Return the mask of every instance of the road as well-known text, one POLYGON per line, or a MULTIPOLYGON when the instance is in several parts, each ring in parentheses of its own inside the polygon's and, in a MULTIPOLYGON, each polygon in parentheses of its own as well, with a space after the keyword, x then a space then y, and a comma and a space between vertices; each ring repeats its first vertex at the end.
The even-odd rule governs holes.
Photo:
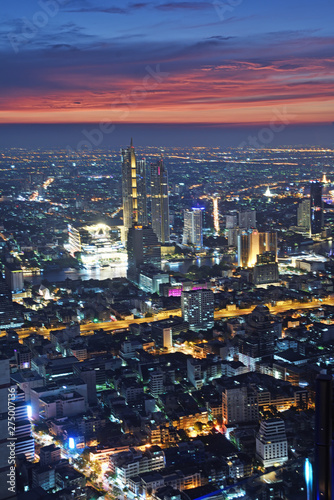
MULTIPOLYGON (((97 330, 111 331, 122 329, 127 329, 132 324, 150 323, 159 320, 166 319, 170 316, 182 316, 181 309, 160 312, 149 318, 143 318, 94 323, 89 323, 80 325, 80 330, 82 335, 88 335, 97 330)), ((275 306, 268 306, 270 310, 271 314, 277 314, 285 312, 289 310, 306 309, 310 309, 320 307, 324 305, 329 305, 334 306, 334 296, 321 300, 315 300, 309 303, 287 301, 289 302, 275 306)), ((15 329, 19 336, 19 339, 23 339, 34 333, 38 333, 46 338, 50 338, 50 332, 64 329, 64 325, 49 329, 43 328, 23 328, 15 329)), ((256 306, 245 309, 231 309, 233 310, 222 309, 214 312, 214 316, 215 320, 226 318, 231 318, 249 314, 253 311, 256 306)), ((1 331, 1 336, 5 336, 5 331, 1 331)))

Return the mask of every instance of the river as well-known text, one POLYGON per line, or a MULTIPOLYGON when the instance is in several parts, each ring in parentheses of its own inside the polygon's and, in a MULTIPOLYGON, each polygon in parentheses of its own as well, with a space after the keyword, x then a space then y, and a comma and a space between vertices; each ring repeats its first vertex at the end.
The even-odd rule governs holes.
MULTIPOLYGON (((26 280, 30 281, 34 284, 40 284, 43 279, 47 279, 51 283, 61 282, 67 279, 76 280, 88 280, 90 279, 101 280, 126 277, 127 265, 125 262, 115 267, 91 268, 77 270, 73 269, 46 272, 39 276, 25 277, 26 280)), ((179 272, 185 274, 188 270, 190 266, 195 265, 199 267, 204 265, 212 267, 215 264, 219 264, 220 260, 219 256, 213 257, 198 257, 195 259, 188 259, 180 261, 164 262, 161 267, 165 271, 179 272)), ((302 251, 324 254, 332 253, 333 249, 333 245, 332 241, 327 241, 308 245, 303 245, 299 247, 289 248, 287 253, 290 254, 304 252, 302 251)))

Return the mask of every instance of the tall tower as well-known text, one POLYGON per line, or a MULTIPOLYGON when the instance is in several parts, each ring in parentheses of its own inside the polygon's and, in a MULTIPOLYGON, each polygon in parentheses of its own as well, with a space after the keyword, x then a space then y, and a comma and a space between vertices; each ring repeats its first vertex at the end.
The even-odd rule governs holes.
POLYGON ((144 226, 148 226, 147 209, 146 182, 146 161, 144 158, 140 160, 137 160, 137 190, 138 212, 138 223, 144 226))
POLYGON ((320 182, 311 183, 310 197, 311 199, 311 234, 318 234, 322 231, 324 223, 323 209, 322 192, 322 186, 320 182))
POLYGON ((297 215, 297 225, 304 230, 305 233, 310 233, 311 229, 311 200, 309 199, 304 199, 298 204, 297 215))
POLYGON ((151 200, 152 222, 152 226, 153 230, 157 236, 160 243, 168 243, 170 235, 169 218, 168 180, 168 173, 164 166, 162 158, 160 159, 157 164, 151 164, 151 200))
POLYGON ((125 230, 125 239, 129 228, 137 224, 147 225, 146 191, 146 164, 144 159, 137 162, 132 139, 129 147, 121 150, 122 160, 122 186, 123 208, 123 223, 125 230))
POLYGON ((215 194, 212 199, 213 203, 213 213, 214 227, 216 235, 218 235, 220 230, 219 217, 219 211, 218 204, 219 198, 217 194, 215 194))

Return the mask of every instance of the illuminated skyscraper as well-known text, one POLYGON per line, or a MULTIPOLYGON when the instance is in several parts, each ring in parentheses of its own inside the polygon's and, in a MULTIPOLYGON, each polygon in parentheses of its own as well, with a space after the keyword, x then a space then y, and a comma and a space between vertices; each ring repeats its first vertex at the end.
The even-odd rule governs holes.
POLYGON ((137 224, 143 225, 147 225, 146 191, 146 164, 144 159, 137 162, 132 139, 131 140, 131 144, 128 148, 121 151, 122 157, 122 186, 123 208, 123 223, 125 230, 125 238, 128 229, 137 224))
POLYGON ((190 210, 184 210, 184 220, 183 243, 185 245, 193 245, 198 248, 203 248, 203 241, 202 218, 202 214, 203 208, 193 208, 190 210))
POLYGON ((146 183, 146 159, 136 160, 137 168, 137 190, 138 212, 138 223, 144 226, 148 225, 147 210, 147 206, 146 183))
POLYGON ((168 243, 170 235, 169 216, 168 182, 168 173, 164 166, 162 158, 158 163, 151 165, 151 200, 152 222, 152 227, 160 243, 168 243))
POLYGON ((220 230, 219 217, 219 208, 218 204, 219 198, 217 194, 215 194, 212 199, 213 201, 213 213, 214 227, 216 235, 218 235, 220 230))
POLYGON ((243 267, 253 267, 257 262, 257 256, 267 252, 272 252, 275 256, 275 261, 277 254, 277 236, 276 232, 260 232, 256 231, 242 231, 242 233, 238 235, 238 266, 243 267))
POLYGON ((311 233, 312 235, 321 233, 324 223, 323 209, 322 192, 322 186, 320 182, 311 183, 310 197, 311 207, 311 233))

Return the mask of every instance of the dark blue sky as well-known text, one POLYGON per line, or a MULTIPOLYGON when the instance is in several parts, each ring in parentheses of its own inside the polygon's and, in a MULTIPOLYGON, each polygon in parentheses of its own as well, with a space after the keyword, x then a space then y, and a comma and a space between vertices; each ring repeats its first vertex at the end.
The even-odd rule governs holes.
MULTIPOLYGON (((334 101, 334 36, 333 31, 334 5, 332 0, 321 0, 316 3, 309 0, 261 0, 167 1, 136 2, 105 0, 13 0, 2 5, 1 38, 0 123, 70 123, 105 122, 118 124, 118 132, 127 131, 131 123, 201 124, 206 123, 218 126, 232 123, 241 130, 244 126, 275 128, 274 141, 289 139, 299 142, 299 129, 290 125, 305 124, 329 124, 333 121, 334 101)), ((331 140, 332 126, 313 128, 315 139, 331 140)), ((179 132, 189 141, 189 127, 182 126, 175 135, 180 140, 179 132)), ((203 129, 203 139, 210 141, 214 136, 213 129, 203 129)), ((13 128, 0 127, 12 144, 13 128)), ((50 143, 55 140, 51 127, 42 129, 48 131, 50 143)), ((311 134, 308 126, 304 141, 310 143, 311 134)), ((103 140, 111 143, 116 136, 116 132, 103 140)), ((163 130, 172 139, 171 126, 163 130)), ((73 128, 72 142, 76 140, 77 128, 73 128)), ((16 127, 16 138, 19 143, 19 131, 16 127)))

